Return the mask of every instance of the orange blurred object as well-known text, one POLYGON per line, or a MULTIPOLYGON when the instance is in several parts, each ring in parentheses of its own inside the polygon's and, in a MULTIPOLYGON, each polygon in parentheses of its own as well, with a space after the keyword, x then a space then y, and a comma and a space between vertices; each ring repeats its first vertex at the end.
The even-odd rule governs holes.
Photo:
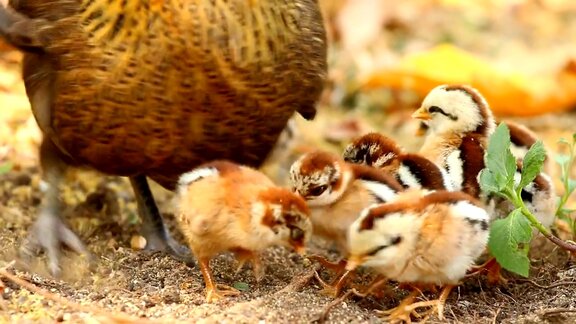
POLYGON ((495 114, 502 116, 531 116, 546 113, 566 111, 576 107, 576 61, 571 60, 566 63, 564 68, 552 75, 533 76, 520 73, 513 73, 500 70, 481 59, 463 50, 448 44, 442 44, 426 52, 406 57, 397 67, 376 71, 361 83, 361 89, 389 88, 397 90, 411 90, 423 97, 434 87, 441 84, 468 84, 478 89, 486 98, 495 114))

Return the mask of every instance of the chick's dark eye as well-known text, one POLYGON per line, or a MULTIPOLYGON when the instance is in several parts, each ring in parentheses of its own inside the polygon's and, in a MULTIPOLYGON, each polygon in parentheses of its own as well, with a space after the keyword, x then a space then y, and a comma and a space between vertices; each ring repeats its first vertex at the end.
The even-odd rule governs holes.
POLYGON ((308 192, 310 196, 319 196, 327 189, 327 185, 322 185, 320 186, 314 187, 310 189, 309 190, 308 192))
POLYGON ((301 229, 296 227, 292 227, 290 233, 290 239, 293 241, 302 241, 304 237, 304 231, 301 229))
POLYGON ((431 106, 429 109, 429 113, 440 113, 444 114, 444 112, 440 107, 436 106, 431 106))
POLYGON ((375 248, 366 254, 369 256, 373 256, 375 255, 382 250, 388 247, 388 245, 383 245, 379 246, 375 248))
POLYGON ((402 242, 402 237, 398 236, 394 237, 391 241, 391 245, 396 245, 402 242))

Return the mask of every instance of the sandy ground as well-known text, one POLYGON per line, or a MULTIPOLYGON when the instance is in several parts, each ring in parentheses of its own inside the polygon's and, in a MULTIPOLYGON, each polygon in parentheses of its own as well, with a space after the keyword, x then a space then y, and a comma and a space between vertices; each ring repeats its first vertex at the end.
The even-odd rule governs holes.
MULTIPOLYGON (((263 255, 267 270, 263 281, 256 284, 249 266, 235 275, 235 261, 229 253, 215 259, 212 264, 218 282, 244 289, 241 295, 213 304, 204 303, 204 286, 200 271, 159 253, 149 253, 130 249, 130 238, 138 233, 139 224, 135 212, 135 203, 126 179, 102 176, 91 172, 71 172, 62 195, 66 204, 65 217, 98 258, 93 272, 89 272, 83 259, 72 253, 67 253, 64 262, 64 277, 58 280, 49 277, 43 258, 33 260, 25 267, 20 265, 10 272, 66 301, 58 301, 42 296, 3 278, 5 287, 2 294, 0 319, 7 321, 40 320, 45 321, 108 322, 112 313, 127 314, 136 318, 146 318, 161 322, 206 320, 204 321, 302 323, 317 320, 333 299, 320 293, 321 287, 315 279, 299 284, 302 277, 311 274, 314 264, 282 248, 272 248, 263 255), (78 309, 77 305, 87 306, 89 311, 78 309)), ((446 307, 446 322, 561 323, 576 322, 574 307, 576 292, 576 264, 563 252, 545 242, 534 251, 530 282, 511 276, 508 284, 497 287, 489 286, 483 277, 471 278, 451 294, 446 307)), ((38 167, 31 165, 14 169, 0 177, 0 266, 16 258, 18 248, 37 212, 40 200, 38 167)), ((382 296, 366 298, 353 297, 333 308, 327 320, 332 323, 378 322, 375 310, 393 307, 407 292, 390 285, 382 296)), ((301 129, 298 145, 305 149, 334 127, 334 121, 343 119, 326 109, 314 123, 313 132, 301 129)), ((393 115, 380 124, 381 128, 410 146, 417 145, 410 133, 413 125, 399 122, 403 115, 393 115)), ((167 220, 172 221, 172 194, 154 185, 154 192, 167 220)), ((568 129, 544 127, 540 122, 540 127, 534 127, 553 147, 557 138, 569 133, 568 129)), ((321 242, 315 242, 310 251, 336 259, 337 255, 321 242)), ((288 160, 268 168, 272 177, 284 177, 288 160)), ((542 120, 559 125, 558 120, 576 120, 572 114, 542 120)), ((367 283, 372 275, 365 272, 356 283, 367 283)), ((321 269, 322 276, 328 280, 333 274, 321 269)), ((338 149, 338 145, 324 144, 326 148, 338 149)), ((427 293, 426 298, 435 297, 427 293)))

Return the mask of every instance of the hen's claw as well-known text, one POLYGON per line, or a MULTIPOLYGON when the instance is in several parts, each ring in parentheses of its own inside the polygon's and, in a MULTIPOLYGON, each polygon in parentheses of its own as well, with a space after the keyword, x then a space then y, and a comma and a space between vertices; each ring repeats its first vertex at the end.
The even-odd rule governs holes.
POLYGON ((22 257, 27 258, 34 254, 38 254, 44 250, 47 255, 50 274, 56 277, 60 275, 61 271, 60 265, 61 245, 65 245, 72 250, 80 254, 85 255, 92 261, 93 257, 84 244, 74 232, 57 216, 53 212, 43 211, 32 226, 25 242, 20 249, 20 253, 22 257))

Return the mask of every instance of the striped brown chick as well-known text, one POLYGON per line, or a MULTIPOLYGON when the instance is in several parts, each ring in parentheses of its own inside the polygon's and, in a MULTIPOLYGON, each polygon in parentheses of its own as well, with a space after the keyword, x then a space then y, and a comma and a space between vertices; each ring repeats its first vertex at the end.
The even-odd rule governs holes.
POLYGON ((488 222, 489 216, 476 199, 462 192, 435 191, 424 195, 417 193, 412 194, 407 192, 399 195, 393 202, 367 208, 349 229, 348 235, 350 256, 347 269, 352 270, 358 266, 365 266, 373 269, 386 278, 403 283, 415 283, 419 285, 443 285, 443 291, 437 300, 414 302, 420 291, 415 290, 395 308, 382 312, 386 320, 393 322, 400 320, 410 323, 412 314, 420 307, 432 307, 437 309, 439 319, 442 320, 444 304, 451 290, 465 277, 466 273, 485 249, 489 234, 488 222))
MULTIPOLYGON (((531 146, 538 140, 538 136, 534 132, 524 125, 508 120, 506 121, 497 122, 498 126, 501 122, 506 124, 510 133, 511 144, 510 148, 512 153, 517 160, 522 160, 525 155, 531 146)), ((417 129, 416 136, 424 136, 427 134, 429 127, 425 120, 420 120, 419 125, 417 129)), ((547 153, 543 168, 543 172, 550 175, 553 170, 548 154, 547 153)))
POLYGON ((476 176, 484 166, 483 159, 489 137, 495 129, 495 124, 493 116, 487 102, 477 90, 468 86, 460 85, 442 85, 435 88, 425 97, 420 108, 413 113, 412 117, 424 122, 427 127, 427 135, 423 145, 419 152, 423 156, 428 158, 441 167, 445 169, 449 176, 454 190, 460 190, 477 197, 479 193, 479 186, 476 180, 476 176), (470 157, 476 155, 476 159, 464 159, 464 155, 470 157))
POLYGON ((407 153, 393 140, 381 134, 373 132, 362 136, 355 140, 347 146, 343 154, 344 160, 351 163, 364 164, 376 167, 395 176, 395 177, 405 188, 435 190, 447 190, 452 191, 452 184, 445 170, 423 156, 418 154, 407 153))
MULTIPOLYGON (((345 256, 347 255, 347 232, 349 227, 366 207, 379 203, 391 201, 404 189, 392 176, 376 168, 368 166, 348 163, 335 154, 321 151, 316 151, 304 155, 294 162, 290 169, 292 189, 305 198, 310 208, 314 236, 318 237, 335 244, 341 253, 345 256)), ((342 261, 336 265, 328 262, 320 257, 314 257, 328 267, 340 272, 344 270, 342 261)), ((337 294, 337 290, 327 291, 337 294)))
MULTIPOLYGON (((480 171, 485 167, 484 158, 486 151, 488 138, 491 134, 495 124, 491 111, 486 101, 479 92, 469 86, 439 86, 431 91, 429 95, 425 98, 420 109, 413 116, 424 121, 421 125, 427 125, 427 137, 420 153, 426 156, 436 157, 434 161, 445 168, 456 191, 462 191, 478 198, 483 197, 477 177, 480 171)), ((527 206, 546 227, 550 226, 554 217, 554 208, 555 190, 549 178, 545 173, 540 173, 533 182, 523 189, 522 196, 527 206)), ((513 146, 512 151, 516 153, 517 160, 516 183, 520 179, 522 163, 518 156, 523 156, 522 152, 536 142, 536 137, 530 130, 512 122, 504 122, 510 127, 511 139, 513 146)), ((498 204, 491 213, 492 219, 506 216, 511 210, 511 205, 498 198, 490 197, 495 199, 490 204, 498 204)))

